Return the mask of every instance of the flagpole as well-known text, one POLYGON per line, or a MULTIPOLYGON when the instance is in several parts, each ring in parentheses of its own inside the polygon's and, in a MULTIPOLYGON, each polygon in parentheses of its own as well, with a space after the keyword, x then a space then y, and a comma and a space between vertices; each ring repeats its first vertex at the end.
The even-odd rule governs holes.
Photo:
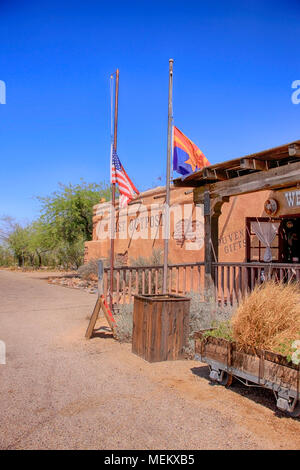
POLYGON ((163 294, 167 294, 167 285, 168 263, 169 237, 170 213, 169 214, 170 198, 170 180, 171 158, 172 134, 172 127, 173 111, 172 100, 173 78, 173 59, 169 59, 169 86, 168 109, 168 129, 167 152, 166 184, 165 219, 164 227, 165 231, 164 236, 164 253, 163 276, 163 294))
MULTIPOLYGON (((111 228, 111 239, 110 262, 110 307, 112 310, 113 300, 113 295, 114 261, 114 250, 115 228, 115 204, 116 184, 111 182, 112 207, 111 228)), ((116 71, 115 97, 114 120, 114 124, 113 147, 112 151, 117 152, 117 137, 118 115, 118 105, 119 83, 119 68, 116 71)), ((111 172, 112 170, 112 162, 111 164, 111 172)))

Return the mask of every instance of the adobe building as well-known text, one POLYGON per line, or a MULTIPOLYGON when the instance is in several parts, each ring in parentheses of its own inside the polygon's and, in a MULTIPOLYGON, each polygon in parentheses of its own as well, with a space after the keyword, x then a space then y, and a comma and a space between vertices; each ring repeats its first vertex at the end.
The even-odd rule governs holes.
MULTIPOLYGON (((272 222, 277 231, 270 248, 273 262, 299 262, 300 196, 300 160, 300 141, 208 167, 183 179, 175 179, 170 192, 170 220, 169 263, 203 262, 205 257, 205 223, 205 192, 209 192, 213 210, 211 214, 211 261, 228 262, 264 262, 266 247, 261 234, 257 233, 257 223, 272 222)), ((125 265, 134 265, 134 260, 140 257, 150 259, 154 250, 163 250, 163 244, 165 187, 158 187, 141 193, 128 206, 126 210, 116 210, 115 241, 116 262, 125 265)), ((106 202, 94 206, 93 225, 93 240, 85 244, 85 261, 95 258, 109 258, 110 246, 110 203, 106 202)))
POLYGON ((299 241, 300 231, 300 140, 285 145, 249 155, 205 168, 183 179, 173 181, 177 187, 193 187, 194 204, 204 204, 205 260, 206 271, 212 262, 228 261, 227 256, 233 261, 263 263, 292 263, 297 264, 297 280, 299 276, 300 245, 299 241), (231 243, 237 235, 236 230, 232 236, 232 227, 240 227, 244 232, 244 252, 231 243))

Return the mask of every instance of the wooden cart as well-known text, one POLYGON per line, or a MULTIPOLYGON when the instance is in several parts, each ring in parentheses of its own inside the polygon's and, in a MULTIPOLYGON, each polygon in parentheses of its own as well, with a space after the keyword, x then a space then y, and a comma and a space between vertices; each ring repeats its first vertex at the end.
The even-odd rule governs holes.
POLYGON ((299 381, 300 375, 299 366, 287 361, 285 357, 271 352, 257 349, 253 350, 241 350, 236 343, 219 338, 206 335, 211 330, 203 330, 195 333, 194 337, 195 341, 195 359, 208 364, 210 368, 210 379, 223 385, 230 386, 233 377, 237 378, 243 383, 248 386, 255 385, 273 390, 275 396, 277 401, 277 407, 282 411, 293 417, 300 417, 300 395, 299 390, 300 386, 299 381))

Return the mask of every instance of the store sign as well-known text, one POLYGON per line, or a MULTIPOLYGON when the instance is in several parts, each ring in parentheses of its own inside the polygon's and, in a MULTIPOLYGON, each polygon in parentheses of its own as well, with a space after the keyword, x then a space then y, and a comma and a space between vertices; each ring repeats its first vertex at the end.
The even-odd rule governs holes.
POLYGON ((291 208, 300 206, 300 190, 293 190, 295 191, 290 191, 283 193, 285 194, 285 198, 287 202, 288 207, 292 207, 291 208))

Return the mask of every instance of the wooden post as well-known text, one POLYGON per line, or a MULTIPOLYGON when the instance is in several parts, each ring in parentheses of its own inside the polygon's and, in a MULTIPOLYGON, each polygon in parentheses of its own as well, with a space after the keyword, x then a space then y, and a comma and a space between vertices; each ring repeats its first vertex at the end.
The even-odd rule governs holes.
POLYGON ((205 297, 207 300, 212 289, 212 268, 211 245, 211 234, 212 230, 211 225, 211 204, 209 191, 205 189, 204 194, 204 247, 205 253, 204 251, 205 273, 205 297))
POLYGON ((164 236, 164 252, 163 275, 163 294, 167 293, 167 286, 168 264, 169 233, 170 215, 169 211, 170 201, 170 181, 171 159, 172 133, 172 120, 173 116, 172 101, 173 75, 173 59, 169 59, 169 87, 168 110, 168 129, 167 152, 167 157, 166 180, 166 189, 165 214, 164 227, 165 231, 164 236))
POLYGON ((104 287, 103 276, 104 272, 103 261, 99 260, 98 263, 98 297, 104 294, 104 287))
POLYGON ((214 262, 218 262, 219 228, 219 217, 221 214, 221 210, 223 203, 229 201, 229 197, 218 198, 211 200, 209 189, 205 189, 203 197, 204 203, 204 232, 205 252, 204 256, 205 266, 205 297, 208 298, 213 292, 217 293, 217 286, 218 278, 212 264, 214 262))

